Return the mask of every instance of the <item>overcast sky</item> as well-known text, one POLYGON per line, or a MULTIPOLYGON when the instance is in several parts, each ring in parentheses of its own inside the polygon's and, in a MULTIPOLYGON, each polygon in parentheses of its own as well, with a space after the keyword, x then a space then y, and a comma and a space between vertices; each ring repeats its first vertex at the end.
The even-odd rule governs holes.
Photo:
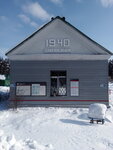
POLYGON ((42 25, 48 22, 52 16, 65 16, 67 21, 69 22, 84 33, 97 42, 109 50, 113 52, 113 0, 0 0, 0 55, 4 55, 4 53, 12 48, 21 41, 30 35, 35 31, 42 25))

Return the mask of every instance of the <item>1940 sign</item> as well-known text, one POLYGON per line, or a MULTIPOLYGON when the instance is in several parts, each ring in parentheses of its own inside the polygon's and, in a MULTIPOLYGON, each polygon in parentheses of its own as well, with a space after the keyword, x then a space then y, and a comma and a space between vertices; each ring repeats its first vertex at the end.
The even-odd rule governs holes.
POLYGON ((70 53, 71 52, 70 47, 70 40, 68 38, 60 39, 55 39, 51 38, 53 39, 48 39, 46 40, 45 53, 58 53, 56 52, 61 53, 70 53))

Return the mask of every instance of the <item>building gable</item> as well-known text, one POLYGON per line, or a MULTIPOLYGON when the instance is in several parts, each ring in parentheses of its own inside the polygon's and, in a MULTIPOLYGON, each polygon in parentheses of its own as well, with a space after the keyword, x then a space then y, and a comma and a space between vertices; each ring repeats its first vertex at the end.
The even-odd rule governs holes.
POLYGON ((54 57, 57 56, 62 56, 62 58, 66 56, 73 55, 83 56, 90 55, 96 56, 99 55, 111 55, 111 52, 110 52, 88 37, 80 31, 64 20, 64 18, 56 17, 56 18, 51 20, 48 24, 44 25, 44 26, 29 37, 6 54, 9 58, 13 58, 15 56, 19 58, 20 56, 23 57, 33 57, 33 55, 37 56, 37 60, 40 55, 44 57, 45 56, 49 56, 51 53, 54 57))

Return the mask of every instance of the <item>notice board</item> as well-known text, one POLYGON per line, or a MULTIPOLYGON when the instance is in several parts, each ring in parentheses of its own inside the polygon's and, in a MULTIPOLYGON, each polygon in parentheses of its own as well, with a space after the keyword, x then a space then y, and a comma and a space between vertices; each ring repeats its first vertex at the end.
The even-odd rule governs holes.
POLYGON ((70 88, 71 96, 79 96, 79 80, 78 79, 74 79, 70 81, 70 88))

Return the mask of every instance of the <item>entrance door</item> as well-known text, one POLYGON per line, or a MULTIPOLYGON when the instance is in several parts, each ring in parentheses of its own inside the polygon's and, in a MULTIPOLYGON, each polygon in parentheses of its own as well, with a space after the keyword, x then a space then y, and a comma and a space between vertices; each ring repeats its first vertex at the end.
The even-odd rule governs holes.
POLYGON ((66 96, 67 91, 66 84, 66 71, 51 71, 51 91, 50 95, 53 96, 66 96))

